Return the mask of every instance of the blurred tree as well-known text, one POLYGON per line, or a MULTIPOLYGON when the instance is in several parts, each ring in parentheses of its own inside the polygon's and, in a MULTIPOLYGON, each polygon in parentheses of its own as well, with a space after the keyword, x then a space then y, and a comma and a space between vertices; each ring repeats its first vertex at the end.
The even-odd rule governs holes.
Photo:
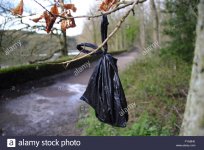
MULTIPOLYGON (((4 3, 6 2, 2 1, 0 4, 0 16, 1 20, 0 29, 0 50, 1 52, 4 48, 3 43, 3 38, 5 35, 4 28, 5 30, 6 25, 8 25, 8 23, 12 21, 12 17, 9 15, 8 15, 7 11, 8 13, 8 9, 7 9, 4 7, 2 7, 6 5, 7 8, 11 8, 12 5, 11 2, 4 3)), ((9 41, 6 42, 9 43, 9 41)))
POLYGON ((144 49, 145 49, 146 46, 145 45, 146 40, 145 35, 146 37, 145 32, 145 19, 144 8, 143 4, 140 4, 139 11, 139 15, 140 29, 140 40, 141 48, 144 49))
MULTIPOLYGON (((129 50, 133 47, 137 38, 137 36, 139 32, 139 22, 137 18, 137 16, 129 15, 126 20, 120 28, 120 29, 114 36, 114 38, 110 39, 109 44, 109 49, 110 51, 129 50)), ((101 19, 100 17, 98 18, 91 19, 86 21, 83 31, 82 35, 80 35, 79 40, 82 41, 88 41, 97 44, 101 43, 101 39, 100 26, 101 19)), ((108 16, 109 22, 109 31, 112 31, 117 23, 121 18, 121 16, 125 13, 122 11, 117 11, 119 12, 112 13, 112 14, 108 16)), ((89 15, 95 15, 92 13, 97 11, 97 8, 95 7, 90 10, 89 15)))
POLYGON ((161 13, 161 0, 156 0, 157 7, 158 17, 158 26, 159 30, 158 28, 159 32, 159 36, 158 34, 159 38, 159 42, 161 45, 161 30, 162 32, 161 25, 162 16, 161 13))
POLYGON ((126 29, 125 30, 125 42, 127 43, 126 47, 129 48, 134 47, 134 45, 138 35, 140 26, 139 23, 138 19, 136 19, 136 17, 132 15, 130 15, 129 17, 128 15, 127 21, 128 25, 126 29))
POLYGON ((164 22, 165 27, 164 32, 164 33, 170 37, 167 48, 162 50, 162 54, 168 54, 177 56, 188 62, 192 62, 193 56, 194 47, 195 39, 195 32, 197 16, 197 7, 199 0, 170 0, 166 0, 165 3, 165 8, 164 12, 169 15, 168 16, 168 20, 164 22))
POLYGON ((195 50, 194 61, 193 65, 191 81, 190 88, 188 96, 187 103, 182 126, 181 133, 179 134, 186 136, 203 136, 204 134, 204 91, 203 93, 204 87, 204 0, 200 0, 199 9, 198 21, 197 26, 197 34, 195 50))
MULTIPOLYGON (((60 41, 60 42, 62 46, 62 50, 61 48, 62 54, 64 56, 68 55, 68 48, 67 50, 68 44, 66 31, 61 30, 62 34, 62 38, 63 37, 60 41)), ((64 0, 60 0, 59 2, 64 3, 64 0)), ((65 8, 61 7, 62 11, 64 11, 64 9, 65 8)))
MULTIPOLYGON (((0 2, 0 15, 1 19, 0 30, 0 51, 1 53, 0 58, 4 57, 4 50, 12 44, 17 40, 21 39, 23 43, 24 42, 28 42, 20 37, 25 36, 30 36, 33 34, 32 33, 36 33, 36 31, 45 30, 45 25, 37 24, 31 24, 25 23, 26 17, 24 16, 20 17, 20 16, 16 17, 12 15, 11 14, 11 9, 15 7, 13 2, 11 2, 7 0, 4 0, 0 2), (15 26, 22 27, 17 30, 9 30, 9 27, 15 26), (23 30, 30 31, 28 32, 20 32, 23 30), (24 33, 24 35, 21 34, 24 33)), ((56 46, 45 49, 40 48, 36 45, 40 45, 48 40, 47 39, 41 39, 40 44, 39 42, 37 43, 38 40, 34 40, 31 42, 36 43, 32 48, 32 44, 30 44, 31 46, 26 50, 29 50, 25 52, 15 51, 19 53, 18 54, 19 60, 25 60, 24 61, 24 63, 36 63, 40 61, 44 61, 48 60, 54 56, 54 54, 59 52, 63 55, 68 55, 68 38, 66 32, 61 31, 61 29, 57 29, 56 27, 53 27, 52 34, 46 36, 48 37, 48 36, 55 42, 56 40, 56 46), (48 55, 46 56, 36 56, 40 53, 43 53, 42 50, 48 55), (21 55, 25 58, 22 59, 21 55), (26 54, 21 54, 21 53, 25 53, 26 54), (28 54, 29 52, 30 50, 30 54, 28 54), (58 38, 57 40, 55 39, 58 38)), ((28 16, 32 16, 35 15, 31 13, 30 10, 26 9, 25 8, 25 12, 30 15, 26 15, 28 16)), ((71 1, 65 0, 59 0, 62 2, 67 3, 71 1)), ((10 55, 6 58, 11 60, 13 56, 10 55)), ((53 6, 53 1, 49 0, 51 6, 52 4, 53 6)), ((52 44, 48 44, 50 45, 54 45, 53 42, 52 44)), ((35 37, 35 34, 32 36, 35 37)))
POLYGON ((158 11, 154 0, 150 0, 151 12, 152 16, 153 28, 153 42, 157 42, 156 41, 159 43, 160 43, 159 36, 159 19, 158 12, 156 11, 158 11))

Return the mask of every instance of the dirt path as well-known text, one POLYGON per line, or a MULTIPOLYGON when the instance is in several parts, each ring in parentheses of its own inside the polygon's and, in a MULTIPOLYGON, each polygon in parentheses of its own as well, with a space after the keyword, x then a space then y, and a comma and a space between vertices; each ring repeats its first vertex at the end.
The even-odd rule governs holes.
MULTIPOLYGON (((3 135, 14 135, 12 136, 21 135, 63 135, 69 136, 72 135, 80 135, 81 131, 76 127, 76 123, 79 115, 79 111, 80 105, 85 103, 79 100, 85 89, 88 82, 90 76, 96 63, 91 63, 91 67, 85 70, 77 76, 74 76, 74 70, 70 70, 60 74, 37 81, 24 84, 19 87, 12 87, 12 89, 4 91, 1 91, 0 100, 0 129, 3 129, 3 135)), ((137 55, 137 51, 132 51, 132 52, 119 55, 114 57, 118 58, 118 62, 119 70, 123 70, 135 59, 137 55)))

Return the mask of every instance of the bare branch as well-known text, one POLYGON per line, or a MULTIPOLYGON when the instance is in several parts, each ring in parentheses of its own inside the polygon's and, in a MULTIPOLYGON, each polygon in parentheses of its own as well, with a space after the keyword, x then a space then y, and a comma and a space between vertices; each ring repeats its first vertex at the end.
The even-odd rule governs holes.
POLYGON ((43 62, 50 59, 54 56, 54 54, 61 51, 61 49, 59 49, 53 52, 52 53, 50 56, 40 59, 34 60, 35 61, 30 60, 29 63, 32 64, 36 63, 37 62, 43 62))
MULTIPOLYGON (((13 12, 9 9, 4 7, 5 6, 0 5, 0 7, 3 11, 4 12, 8 12, 12 13, 13 12)), ((36 15, 37 14, 34 13, 30 14, 26 16, 17 15, 17 18, 22 18, 36 15)), ((2 13, 1 11, 0 13, 2 13)))
POLYGON ((55 15, 53 14, 48 10, 41 4, 35 0, 34 1, 38 4, 44 9, 48 12, 49 12, 50 15, 53 16, 55 15))
MULTIPOLYGON (((93 15, 84 15, 80 16, 66 17, 59 15, 55 15, 53 14, 49 11, 43 6, 35 0, 33 0, 37 3, 47 11, 53 16, 59 17, 64 19, 79 18, 89 18, 87 19, 99 17, 103 15, 110 15, 110 14, 119 10, 127 7, 131 5, 133 5, 134 1, 125 1, 123 0, 123 1, 119 3, 119 5, 123 4, 124 5, 115 8, 111 10, 104 13, 102 12, 99 13, 101 14, 93 15)), ((137 3, 137 4, 142 3, 148 0, 139 0, 137 3)))
MULTIPOLYGON (((88 19, 92 18, 101 17, 103 15, 110 15, 110 14, 119 10, 127 7, 134 4, 134 1, 127 1, 129 2, 125 1, 121 1, 123 2, 120 2, 120 4, 124 4, 124 5, 117 7, 111 10, 104 13, 102 12, 99 13, 101 14, 93 15, 85 15, 79 16, 67 17, 63 17, 59 15, 59 17, 61 17, 65 19, 76 18, 88 18, 88 19)), ((137 4, 142 3, 148 0, 140 0, 142 1, 138 1, 137 4)))
MULTIPOLYGON (((114 29, 108 36, 104 41, 103 43, 99 45, 97 49, 93 50, 91 53, 83 55, 83 56, 73 59, 69 61, 67 61, 60 63, 56 63, 59 64, 66 64, 66 68, 67 67, 69 63, 82 59, 88 56, 89 56, 102 48, 107 42, 108 41, 109 41, 112 36, 118 31, 124 21, 130 13, 135 6, 136 5, 140 2, 139 0, 135 0, 131 7, 121 19, 118 23, 114 29)), ((53 64, 57 64, 55 63, 50 63, 53 64)))

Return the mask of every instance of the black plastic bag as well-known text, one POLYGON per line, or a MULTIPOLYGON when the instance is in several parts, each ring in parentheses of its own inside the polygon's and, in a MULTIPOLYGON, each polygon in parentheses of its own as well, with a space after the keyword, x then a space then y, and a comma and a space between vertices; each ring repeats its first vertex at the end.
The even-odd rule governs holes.
MULTIPOLYGON (((124 113, 126 114, 120 113, 125 109, 127 109, 127 104, 124 92, 119 78, 117 64, 117 59, 113 57, 109 54, 107 54, 108 49, 108 45, 106 42, 103 47, 103 51, 101 50, 93 54, 99 54, 103 53, 103 54, 95 68, 93 74, 92 74, 87 87, 86 90, 83 95, 80 99, 86 102, 94 108, 95 110, 96 117, 101 121, 108 124, 119 127, 126 127, 126 126, 128 119, 128 112, 124 113)), ((101 30, 101 34, 102 42, 106 39, 107 35, 108 23, 109 25, 108 20, 106 15, 102 15, 101 30)), ((89 53, 91 52, 85 48, 87 47, 95 49, 98 47, 96 45, 89 43, 82 43, 78 45, 77 44, 77 49, 82 52, 85 53, 89 53)))
POLYGON ((120 112, 126 108, 127 108, 127 105, 125 96, 118 74, 117 63, 117 59, 116 59, 109 54, 104 54, 97 65, 90 79, 86 90, 81 99, 82 100, 86 102, 94 108, 96 113, 96 117, 101 121, 110 124, 114 126, 123 127, 125 127, 128 120, 128 113, 123 114, 122 116, 120 112))

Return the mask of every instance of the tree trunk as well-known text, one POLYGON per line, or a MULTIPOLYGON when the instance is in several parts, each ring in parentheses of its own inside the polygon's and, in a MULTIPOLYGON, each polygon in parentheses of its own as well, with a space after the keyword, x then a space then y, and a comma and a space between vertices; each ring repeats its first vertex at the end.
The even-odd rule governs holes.
MULTIPOLYGON (((63 39, 62 37, 62 43, 61 41, 62 48, 61 52, 63 56, 67 56, 68 54, 68 49, 67 51, 68 46, 67 37, 66 31, 62 31, 61 29, 62 35, 63 39)), ((60 0, 61 3, 64 3, 64 0, 60 0)), ((63 13, 64 10, 64 9, 65 8, 61 7, 63 13)))
POLYGON ((122 30, 118 33, 120 33, 120 50, 123 50, 124 49, 123 42, 124 38, 123 40, 123 31, 122 30))
POLYGON ((153 42, 157 42, 156 41, 159 43, 160 43, 159 36, 159 19, 157 10, 156 5, 154 0, 150 0, 151 10, 153 17, 153 42))
POLYGON ((145 49, 145 40, 146 42, 145 35, 145 23, 144 18, 145 20, 144 15, 144 11, 143 4, 141 4, 140 7, 139 17, 140 19, 140 40, 141 48, 144 49, 145 49))
POLYGON ((158 28, 159 34, 158 32, 159 36, 158 34, 159 38, 159 42, 161 42, 158 44, 161 44, 162 40, 161 37, 162 33, 162 29, 161 25, 162 27, 161 23, 161 19, 162 21, 161 16, 161 0, 157 0, 157 4, 158 8, 157 6, 158 14, 158 28))
MULTIPOLYGON (((95 20, 93 19, 91 19, 92 26, 92 30, 93 36, 92 35, 93 39, 93 43, 96 44, 97 44, 97 27, 95 23, 95 20)), ((90 10, 91 15, 95 15, 91 12, 90 10)))
POLYGON ((68 53, 67 46, 68 48, 67 39, 66 31, 62 31, 63 38, 62 45, 62 55, 64 56, 68 55, 68 53))
POLYGON ((194 60, 192 71, 191 81, 190 86, 185 112, 181 130, 179 135, 190 136, 203 136, 204 134, 204 0, 200 0, 199 9, 199 13, 197 27, 197 35, 195 51, 194 60))

